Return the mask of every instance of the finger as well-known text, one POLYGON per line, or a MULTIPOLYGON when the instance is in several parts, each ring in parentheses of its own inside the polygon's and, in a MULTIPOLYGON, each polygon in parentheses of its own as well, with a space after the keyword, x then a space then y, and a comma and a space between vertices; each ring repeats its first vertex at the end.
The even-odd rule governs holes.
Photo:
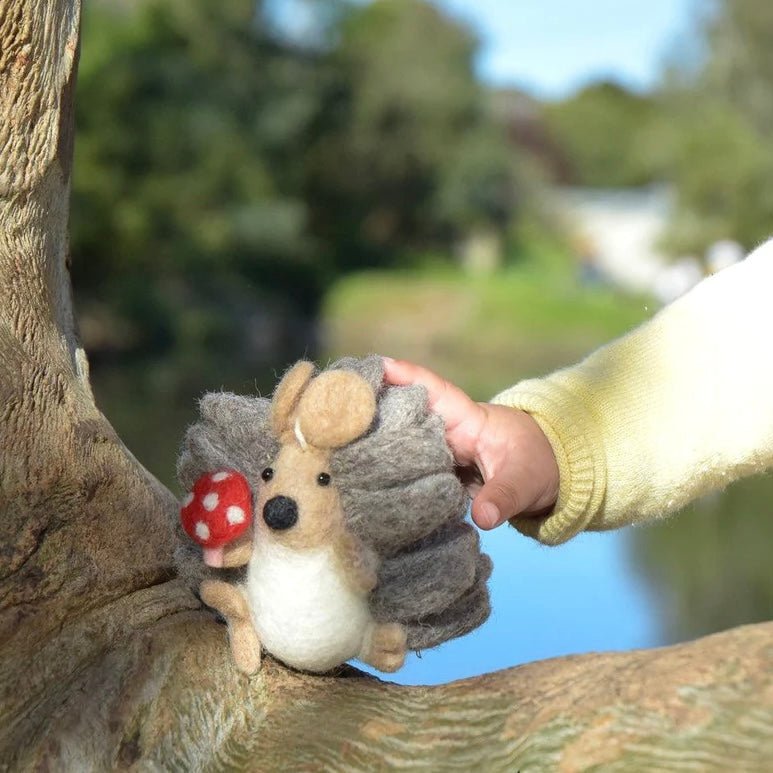
POLYGON ((473 501, 471 510, 473 521, 482 529, 493 529, 519 513, 521 509, 519 496, 517 492, 519 485, 512 475, 500 474, 484 485, 473 501))
POLYGON ((478 405, 462 390, 428 369, 406 361, 384 358, 385 380, 392 385, 402 385, 421 384, 427 389, 430 409, 443 417, 448 432, 452 432, 460 423, 469 419, 471 414, 478 414, 478 405))

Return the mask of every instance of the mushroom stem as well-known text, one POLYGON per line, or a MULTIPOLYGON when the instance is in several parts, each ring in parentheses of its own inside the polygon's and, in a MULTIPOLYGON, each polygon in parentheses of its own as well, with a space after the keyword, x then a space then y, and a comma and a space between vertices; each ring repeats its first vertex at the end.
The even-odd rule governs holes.
POLYGON ((206 565, 215 568, 222 568, 224 561, 224 549, 222 545, 221 547, 203 548, 203 559, 206 565))

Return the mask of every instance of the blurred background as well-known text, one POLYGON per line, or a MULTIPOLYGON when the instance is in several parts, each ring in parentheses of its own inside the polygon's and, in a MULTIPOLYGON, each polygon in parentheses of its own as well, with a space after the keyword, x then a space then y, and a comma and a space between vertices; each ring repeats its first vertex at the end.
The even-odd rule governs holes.
MULTIPOLYGON (((511 2, 504 0, 219 0, 92 0, 86 3, 77 99, 77 136, 71 231, 76 302, 98 402, 133 452, 173 490, 176 447, 203 391, 213 389, 268 393, 287 364, 304 355, 322 362, 339 355, 377 352, 420 361, 483 400, 520 379, 565 365, 649 317, 706 275, 736 261, 773 230, 773 7, 767 0, 660 0, 631 4, 614 0, 511 2)), ((768 476, 740 484, 655 527, 581 537, 562 547, 545 549, 504 528, 483 536, 494 561, 494 615, 479 632, 412 659, 397 681, 432 683, 571 652, 660 645, 771 617, 773 605, 773 480, 768 476)))

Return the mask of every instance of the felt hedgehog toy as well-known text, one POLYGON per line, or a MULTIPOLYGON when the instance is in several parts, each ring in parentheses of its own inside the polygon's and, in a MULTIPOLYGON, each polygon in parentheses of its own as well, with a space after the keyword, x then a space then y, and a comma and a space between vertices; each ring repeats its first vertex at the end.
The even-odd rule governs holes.
MULTIPOLYGON (((302 361, 289 369, 270 400, 216 392, 205 395, 200 404, 201 419, 187 431, 178 462, 178 477, 189 494, 181 511, 185 531, 204 547, 204 558, 210 566, 199 587, 202 601, 226 618, 234 661, 243 672, 254 673, 260 666, 261 648, 293 668, 322 673, 354 657, 387 673, 402 667, 407 650, 423 650, 468 632, 486 620, 490 610, 486 582, 492 569, 489 557, 480 552, 477 531, 464 520, 469 499, 455 474, 441 419, 428 411, 426 391, 420 386, 396 387, 384 385, 382 359, 373 356, 360 360, 346 358, 318 374, 313 363, 302 361)), ((189 550, 182 557, 183 570, 194 575, 201 559, 189 550)))

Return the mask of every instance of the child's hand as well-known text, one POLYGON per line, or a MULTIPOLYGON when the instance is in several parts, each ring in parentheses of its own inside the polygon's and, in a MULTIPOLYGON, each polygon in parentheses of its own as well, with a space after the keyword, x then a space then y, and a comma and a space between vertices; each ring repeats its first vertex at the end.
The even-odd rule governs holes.
POLYGON ((430 408, 444 419, 446 426, 446 438, 458 464, 463 468, 461 476, 473 497, 472 518, 478 526, 485 529, 495 528, 513 516, 531 516, 546 514, 556 503, 559 485, 559 472, 551 446, 537 423, 525 412, 504 406, 475 402, 459 388, 429 370, 408 362, 384 358, 386 382, 396 385, 423 384, 428 390, 430 408))

